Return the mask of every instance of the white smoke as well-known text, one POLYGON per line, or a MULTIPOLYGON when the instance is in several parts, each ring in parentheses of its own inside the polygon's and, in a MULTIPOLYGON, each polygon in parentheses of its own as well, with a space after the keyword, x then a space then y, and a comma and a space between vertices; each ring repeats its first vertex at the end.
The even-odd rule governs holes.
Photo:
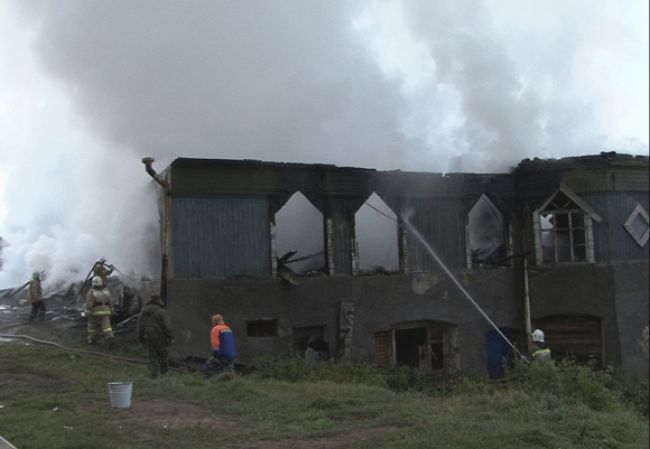
POLYGON ((0 236, 7 240, 0 286, 18 283, 35 270, 48 269, 50 282, 82 277, 95 259, 103 256, 125 271, 153 272, 158 266, 146 249, 158 240, 155 190, 138 159, 154 155, 159 170, 176 157, 244 158, 422 170, 503 171, 525 157, 557 157, 610 150, 647 153, 648 93, 647 3, 639 0, 620 8, 616 0, 525 2, 455 0, 421 1, 278 1, 66 0, 17 0, 0 4, 0 194, 0 236))

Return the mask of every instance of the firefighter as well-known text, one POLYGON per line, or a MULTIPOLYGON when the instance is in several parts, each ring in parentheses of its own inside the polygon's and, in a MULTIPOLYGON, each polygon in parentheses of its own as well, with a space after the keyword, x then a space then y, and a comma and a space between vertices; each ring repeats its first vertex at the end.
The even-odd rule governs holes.
POLYGON ((113 333, 110 321, 110 317, 114 311, 114 302, 111 293, 105 288, 103 280, 100 276, 94 276, 91 282, 92 288, 87 292, 85 306, 87 318, 88 332, 88 343, 93 344, 98 340, 97 330, 98 326, 107 343, 112 342, 113 337, 113 333))
POLYGON ((212 350, 212 355, 208 360, 204 366, 204 377, 207 379, 218 373, 225 372, 234 373, 234 362, 236 355, 236 347, 234 335, 230 327, 224 321, 223 317, 219 314, 215 314, 212 318, 212 323, 213 327, 210 333, 212 350))
POLYGON ((32 304, 29 321, 32 322, 38 317, 39 320, 44 320, 46 309, 45 304, 42 297, 42 292, 41 281, 39 272, 34 272, 31 279, 29 283, 29 298, 32 304))
POLYGON ((172 330, 170 318, 161 301, 159 295, 152 295, 150 300, 145 306, 139 316, 138 321, 138 340, 147 348, 148 356, 148 365, 151 377, 156 377, 161 374, 165 374, 168 369, 168 349, 173 340, 172 337, 172 330))
POLYGON ((531 334, 531 338, 530 355, 533 361, 542 361, 551 359, 551 352, 545 342, 545 336, 543 331, 539 329, 535 329, 531 334))
POLYGON ((104 287, 106 286, 108 277, 112 274, 114 270, 114 266, 106 263, 106 258, 101 258, 93 265, 92 272, 94 276, 98 276, 102 279, 104 287))

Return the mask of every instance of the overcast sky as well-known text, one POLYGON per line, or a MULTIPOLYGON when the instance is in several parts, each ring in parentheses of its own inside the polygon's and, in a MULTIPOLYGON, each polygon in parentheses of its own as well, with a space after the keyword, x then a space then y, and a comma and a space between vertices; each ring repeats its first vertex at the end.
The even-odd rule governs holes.
POLYGON ((160 170, 177 156, 330 163, 388 169, 448 171, 504 171, 526 157, 559 157, 612 151, 648 155, 648 0, 510 0, 276 1, 8 0, 0 3, 0 234, 6 242, 0 289, 20 282, 34 270, 48 269, 50 281, 83 277, 94 259, 104 256, 125 270, 146 271, 154 269, 144 247, 156 239, 157 217, 154 195, 139 158, 154 155, 160 170))

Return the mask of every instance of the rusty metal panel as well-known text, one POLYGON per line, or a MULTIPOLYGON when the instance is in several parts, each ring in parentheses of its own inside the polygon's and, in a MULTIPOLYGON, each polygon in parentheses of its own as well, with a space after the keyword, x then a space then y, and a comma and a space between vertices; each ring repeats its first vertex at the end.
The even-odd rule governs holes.
POLYGON ((547 343, 554 358, 572 357, 579 363, 587 363, 592 362, 599 366, 603 366, 602 328, 600 319, 592 317, 570 316, 563 316, 559 317, 551 317, 536 321, 536 326, 544 331, 547 343))
POLYGON ((246 163, 246 161, 191 160, 177 160, 172 166, 173 175, 172 190, 172 195, 260 195, 281 190, 282 185, 279 171, 274 166, 255 163, 246 163))
POLYGON ((563 181, 573 190, 579 193, 584 192, 623 191, 648 191, 649 185, 649 180, 647 168, 619 168, 583 169, 570 171, 564 174, 563 181))
POLYGON ((648 192, 602 192, 600 193, 585 193, 580 196, 603 217, 602 223, 593 223, 594 245, 596 262, 648 259, 650 255, 648 242, 642 248, 623 226, 638 203, 648 212, 648 192))
POLYGON ((391 335, 392 335, 391 331, 381 331, 374 334, 375 345, 376 355, 377 355, 376 362, 379 366, 389 366, 391 362, 391 352, 392 342, 391 335))
POLYGON ((266 276, 271 275, 270 225, 268 215, 268 200, 260 198, 174 197, 173 202, 172 232, 173 238, 174 278, 207 279, 238 275, 266 276))

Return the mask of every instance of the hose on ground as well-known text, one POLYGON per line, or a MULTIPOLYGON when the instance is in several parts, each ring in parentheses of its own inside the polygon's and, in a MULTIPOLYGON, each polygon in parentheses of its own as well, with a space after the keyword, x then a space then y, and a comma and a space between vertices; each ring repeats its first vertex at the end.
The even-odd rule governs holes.
MULTIPOLYGON (((35 343, 52 346, 65 351, 89 355, 106 358, 116 361, 139 364, 145 364, 149 363, 145 360, 126 357, 109 354, 97 351, 88 350, 80 348, 76 348, 65 346, 55 342, 24 335, 0 334, 0 338, 13 339, 24 339, 35 343)), ((173 367, 169 368, 180 373, 188 373, 188 371, 173 367)))

